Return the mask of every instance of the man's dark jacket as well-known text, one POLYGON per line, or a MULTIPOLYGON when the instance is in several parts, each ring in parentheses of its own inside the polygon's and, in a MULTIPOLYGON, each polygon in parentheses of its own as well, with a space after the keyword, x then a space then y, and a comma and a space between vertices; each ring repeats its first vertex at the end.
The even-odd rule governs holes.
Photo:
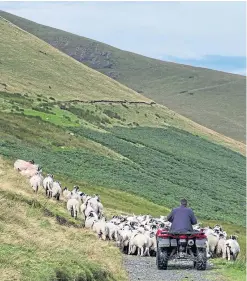
POLYGON ((197 222, 197 220, 192 210, 192 209, 182 206, 179 207, 174 209, 173 209, 171 213, 167 216, 168 221, 172 223, 172 225, 170 231, 178 232, 182 232, 193 231, 192 225, 196 224, 197 222))

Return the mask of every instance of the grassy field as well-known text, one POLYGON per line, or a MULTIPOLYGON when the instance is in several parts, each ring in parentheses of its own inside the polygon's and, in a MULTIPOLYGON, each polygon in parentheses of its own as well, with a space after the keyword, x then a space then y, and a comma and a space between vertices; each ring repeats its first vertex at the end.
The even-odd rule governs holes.
POLYGON ((80 63, 66 55, 34 36, 18 28, 2 18, 0 18, 0 34, 1 38, 0 45, 0 52, 1 58, 0 69, 1 73, 0 82, 0 89, 9 92, 19 92, 29 94, 27 95, 41 94, 48 98, 50 97, 62 100, 75 99, 84 100, 105 99, 138 101, 149 101, 148 99, 128 88, 100 73, 80 63))
POLYGON ((23 108, 11 103, 11 99, 5 105, 10 112, 14 110, 11 114, 3 111, 0 118, 1 129, 1 140, 0 153, 12 159, 19 158, 32 158, 46 168, 49 172, 80 181, 84 181, 88 184, 126 191, 144 198, 157 204, 164 205, 170 208, 177 204, 181 197, 187 197, 200 218, 221 220, 245 226, 244 216, 239 218, 239 214, 245 214, 245 157, 240 154, 192 133, 173 126, 171 116, 160 115, 143 107, 135 107, 123 114, 122 110, 126 108, 121 105, 116 106, 108 105, 92 105, 88 106, 67 104, 65 111, 52 104, 43 108, 36 104, 36 110, 23 108), (149 119, 149 125, 145 123, 145 113, 149 119), (135 119, 134 115, 144 115, 139 119, 135 119), (132 124, 127 120, 127 112, 132 124), (144 119, 144 125, 139 121, 140 119, 144 119))
MULTIPOLYGON (((246 82, 243 76, 231 74, 200 68, 188 66, 152 59, 132 53, 123 51, 105 44, 83 37, 42 25, 33 22, 1 11, 0 16, 4 17, 23 29, 31 33, 79 61, 95 69, 133 89, 141 93, 145 96, 155 101, 164 105, 196 122, 225 135, 240 141, 245 142, 245 94, 246 82)), ((54 75, 49 73, 46 78, 51 78, 49 84, 54 90, 54 75)), ((77 79, 82 80, 85 76, 78 71, 76 77, 74 76, 72 80, 77 79)), ((63 87, 58 87, 59 91, 69 91, 62 81, 63 87)), ((39 53, 38 55, 43 59, 48 56, 39 53)), ((12 52, 13 47, 9 47, 9 51, 12 52)), ((67 68, 65 73, 70 73, 67 68)), ((43 91, 48 89, 42 87, 43 91)), ((82 92, 87 91, 83 88, 82 92)), ((135 93, 129 92, 130 95, 135 93)), ((72 92, 72 88, 68 89, 72 92)))

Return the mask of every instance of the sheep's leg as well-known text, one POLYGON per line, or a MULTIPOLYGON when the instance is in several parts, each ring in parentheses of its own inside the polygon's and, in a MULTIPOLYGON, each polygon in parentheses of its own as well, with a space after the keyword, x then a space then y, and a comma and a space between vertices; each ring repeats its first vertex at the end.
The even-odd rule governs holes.
POLYGON ((106 233, 103 233, 102 231, 102 240, 104 240, 105 241, 107 237, 106 238, 106 233))
POLYGON ((225 259, 226 257, 226 247, 224 246, 222 250, 222 258, 225 259))
POLYGON ((132 248, 130 244, 129 245, 128 255, 132 254, 131 253, 131 248, 132 248))
POLYGON ((226 251, 223 251, 222 254, 222 258, 225 259, 226 257, 226 251))
POLYGON ((228 261, 230 261, 230 250, 228 246, 226 249, 227 257, 228 261))
POLYGON ((144 254, 145 255, 150 256, 150 254, 149 247, 146 247, 144 254))
POLYGON ((144 247, 141 247, 141 256, 144 256, 144 247))
POLYGON ((71 217, 73 217, 73 206, 71 209, 71 217))
POLYGON ((138 251, 137 255, 140 256, 141 254, 141 250, 138 246, 138 251))
POLYGON ((113 240, 114 239, 113 234, 115 233, 111 232, 110 235, 110 240, 113 240))

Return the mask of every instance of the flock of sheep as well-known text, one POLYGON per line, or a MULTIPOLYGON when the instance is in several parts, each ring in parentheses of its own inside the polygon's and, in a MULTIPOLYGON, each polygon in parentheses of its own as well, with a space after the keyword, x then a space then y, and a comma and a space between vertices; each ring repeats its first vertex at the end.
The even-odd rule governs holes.
MULTIPOLYGON (((26 161, 18 159, 14 164, 14 168, 23 175, 29 178, 33 191, 37 193, 39 188, 43 187, 48 198, 54 198, 59 200, 62 195, 63 200, 67 202, 67 210, 75 220, 80 212, 85 222, 85 228, 91 229, 96 232, 99 238, 103 240, 115 240, 117 245, 125 254, 136 254, 140 256, 156 256, 156 232, 159 227, 169 229, 171 225, 167 220, 165 216, 160 216, 160 218, 154 218, 149 215, 131 216, 114 216, 107 222, 103 212, 103 206, 98 195, 89 196, 79 190, 79 186, 74 186, 73 190, 69 191, 66 187, 62 189, 60 182, 54 180, 53 175, 48 174, 45 178, 42 175, 42 171, 34 161, 26 161)), ((221 257, 230 260, 231 258, 235 261, 240 251, 236 235, 231 235, 227 240, 227 234, 219 224, 213 228, 205 227, 203 229, 207 237, 207 257, 221 257)), ((201 230, 200 224, 193 226, 194 230, 201 230)))

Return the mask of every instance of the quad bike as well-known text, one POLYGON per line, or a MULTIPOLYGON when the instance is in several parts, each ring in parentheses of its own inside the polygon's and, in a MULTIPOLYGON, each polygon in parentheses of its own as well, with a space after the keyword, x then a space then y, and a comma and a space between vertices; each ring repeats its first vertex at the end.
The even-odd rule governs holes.
POLYGON ((194 267, 198 270, 205 270, 207 265, 207 261, 206 248, 207 238, 203 231, 195 231, 182 233, 176 232, 170 232, 167 230, 162 229, 158 229, 156 234, 157 244, 156 264, 158 269, 166 270, 168 265, 168 261, 173 259, 182 260, 190 260, 194 262, 194 267))

